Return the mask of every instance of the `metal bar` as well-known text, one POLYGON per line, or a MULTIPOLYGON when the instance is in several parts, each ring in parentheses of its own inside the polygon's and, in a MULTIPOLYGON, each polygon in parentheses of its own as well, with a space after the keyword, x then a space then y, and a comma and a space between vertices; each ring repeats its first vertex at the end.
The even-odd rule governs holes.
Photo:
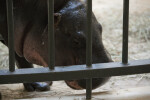
POLYGON ((87 34, 87 36, 86 39, 87 37, 86 42, 86 63, 87 67, 92 67, 92 0, 87 0, 87 30, 86 28, 87 34))
POLYGON ((92 92, 92 78, 88 79, 86 81, 86 98, 87 100, 91 100, 92 94, 91 96, 92 92))
POLYGON ((8 32, 8 39, 9 53, 9 71, 13 72, 14 70, 15 72, 15 59, 14 44, 14 27, 13 12, 13 0, 6 0, 7 12, 7 18, 8 32))
MULTIPOLYGON (((93 67, 92 66, 92 0, 87 0, 87 30, 86 28, 87 33, 86 46, 86 64, 87 68, 93 67)), ((92 79, 87 79, 86 84, 86 98, 87 100, 91 99, 92 87, 92 79)))
POLYGON ((122 50, 123 48, 122 57, 122 63, 127 64, 128 62, 128 33, 129 19, 129 0, 124 0, 124 4, 122 5, 124 5, 123 14, 123 45, 122 50))
POLYGON ((38 68, 20 69, 16 69, 16 71, 14 72, 9 72, 8 70, 4 70, 0 71, 0 84, 17 83, 31 82, 50 81, 64 80, 83 79, 91 78, 102 77, 116 76, 125 75, 137 74, 146 73, 150 73, 150 59, 146 59, 148 60, 143 60, 129 61, 129 63, 127 64, 123 64, 120 62, 95 64, 94 63, 92 68, 87 68, 86 65, 80 65, 64 67, 55 67, 55 70, 49 70, 49 68, 38 68))
POLYGON ((48 44, 49 58, 49 66, 50 70, 53 70, 55 65, 55 41, 54 37, 55 39, 54 32, 54 0, 48 0, 48 40, 49 44, 48 44))

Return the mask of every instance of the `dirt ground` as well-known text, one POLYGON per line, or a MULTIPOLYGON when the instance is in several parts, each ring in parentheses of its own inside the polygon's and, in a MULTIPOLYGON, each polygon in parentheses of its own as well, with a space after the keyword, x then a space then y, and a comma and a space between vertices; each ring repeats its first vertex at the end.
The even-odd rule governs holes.
MULTIPOLYGON (((105 46, 110 53, 114 61, 121 61, 122 41, 122 22, 123 0, 93 0, 93 11, 96 16, 98 20, 102 25, 103 29, 103 41, 105 45, 105 46)), ((150 59, 150 5, 150 1, 148 0, 130 0, 130 8, 129 41, 129 60, 148 59, 150 59)), ((5 100, 13 100, 11 99, 18 100, 16 99, 23 100, 50 100, 48 99, 55 100, 84 100, 76 97, 83 95, 83 99, 84 98, 85 90, 73 90, 66 86, 66 84, 62 81, 58 81, 60 82, 54 82, 51 88, 51 91, 43 92, 28 92, 24 91, 22 84, 18 84, 0 85, 0 92, 2 92, 3 98, 5 100), (68 98, 70 96, 74 96, 72 99, 68 98), (55 99, 53 98, 56 97, 55 99), (61 99, 64 98, 66 99, 61 99)), ((106 99, 105 96, 109 97, 112 94, 109 92, 115 91, 119 91, 115 92, 117 96, 116 97, 120 95, 124 93, 129 93, 125 96, 130 96, 133 92, 131 88, 136 91, 140 93, 146 91, 145 88, 150 90, 150 74, 139 74, 137 75, 119 76, 110 78, 112 79, 109 79, 111 80, 101 87, 95 90, 93 90, 93 99, 96 100, 112 100, 112 98, 106 99), (118 90, 127 91, 125 92, 118 92, 120 91, 118 90), (139 90, 136 89, 138 86, 139 90), (99 95, 98 97, 96 96, 99 95)), ((0 69, 4 69, 8 68, 8 51, 6 47, 4 45, 0 44, 0 69)), ((128 100, 130 99, 125 99, 121 98, 123 99, 113 99, 116 100, 128 100)), ((150 99, 146 99, 140 98, 142 99, 134 99, 137 100, 148 100, 150 99)))

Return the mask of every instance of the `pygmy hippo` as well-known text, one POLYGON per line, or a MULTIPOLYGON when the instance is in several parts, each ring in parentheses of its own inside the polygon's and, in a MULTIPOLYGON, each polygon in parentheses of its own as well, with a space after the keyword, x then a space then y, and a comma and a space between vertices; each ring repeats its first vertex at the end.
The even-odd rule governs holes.
MULTIPOLYGON (((13 9, 14 13, 14 32, 15 42, 14 40, 15 46, 15 57, 18 68, 31 68, 34 66, 31 64, 37 64, 46 67, 48 66, 48 25, 47 0, 13 0, 14 5, 13 9)), ((86 34, 85 30, 86 20, 86 13, 87 13, 85 4, 79 0, 55 0, 54 7, 54 16, 55 22, 54 20, 55 28, 55 65, 58 66, 79 65, 87 63, 85 60, 86 56, 86 34)), ((93 54, 92 59, 92 63, 99 63, 112 62, 111 58, 109 54, 105 48, 102 41, 102 27, 98 22, 93 13, 92 18, 92 29, 93 27, 92 36, 92 52, 93 54)), ((0 33, 4 40, 1 42, 8 46, 7 16, 6 13, 6 0, 0 0, 0 33)), ((33 83, 23 83, 26 90, 31 91, 38 90, 42 91, 49 90, 49 83, 42 84, 38 82, 33 83)), ((67 80, 65 81, 68 86, 74 89, 85 89, 86 85, 85 78, 80 80, 67 80)), ((92 83, 93 83, 92 88, 94 89, 100 86, 106 82, 110 77, 106 77, 104 78, 93 78, 92 83)))

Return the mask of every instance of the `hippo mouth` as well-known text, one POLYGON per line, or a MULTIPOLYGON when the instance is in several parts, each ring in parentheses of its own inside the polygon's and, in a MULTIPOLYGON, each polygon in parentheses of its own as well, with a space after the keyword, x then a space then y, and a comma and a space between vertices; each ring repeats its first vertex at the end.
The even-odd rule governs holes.
MULTIPOLYGON (((84 89, 82 86, 81 87, 78 81, 79 80, 65 80, 65 82, 67 85, 68 86, 73 89, 77 90, 81 90, 84 89)), ((79 65, 80 63, 80 61, 78 57, 74 57, 74 65, 79 65)))
MULTIPOLYGON (((73 89, 77 90, 81 90, 86 89, 86 79, 81 79, 77 80, 65 80, 65 82, 67 85, 68 86, 73 89)), ((109 80, 109 77, 105 77, 107 78, 93 78, 92 81, 92 89, 95 89, 104 84, 109 80)), ((75 56, 75 61, 74 59, 75 63, 74 61, 75 65, 83 64, 81 60, 82 59, 80 59, 76 57, 75 56)))
POLYGON ((73 89, 80 90, 85 89, 81 87, 76 80, 69 80, 64 82, 66 83, 66 84, 73 89))
MULTIPOLYGON (((78 80, 67 80, 65 81, 68 86, 73 89, 78 90, 86 89, 86 79, 82 79, 78 80)), ((92 81, 92 89, 95 89, 99 87, 100 86, 101 86, 107 82, 110 78, 108 77, 104 77, 106 78, 93 78, 92 81)))

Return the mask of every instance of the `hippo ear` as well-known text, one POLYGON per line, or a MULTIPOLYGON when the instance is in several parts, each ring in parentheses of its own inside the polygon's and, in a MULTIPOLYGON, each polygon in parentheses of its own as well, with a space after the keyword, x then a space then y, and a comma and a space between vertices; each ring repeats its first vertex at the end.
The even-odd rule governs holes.
POLYGON ((57 27, 61 19, 61 14, 59 13, 54 13, 54 21, 55 27, 57 27))

